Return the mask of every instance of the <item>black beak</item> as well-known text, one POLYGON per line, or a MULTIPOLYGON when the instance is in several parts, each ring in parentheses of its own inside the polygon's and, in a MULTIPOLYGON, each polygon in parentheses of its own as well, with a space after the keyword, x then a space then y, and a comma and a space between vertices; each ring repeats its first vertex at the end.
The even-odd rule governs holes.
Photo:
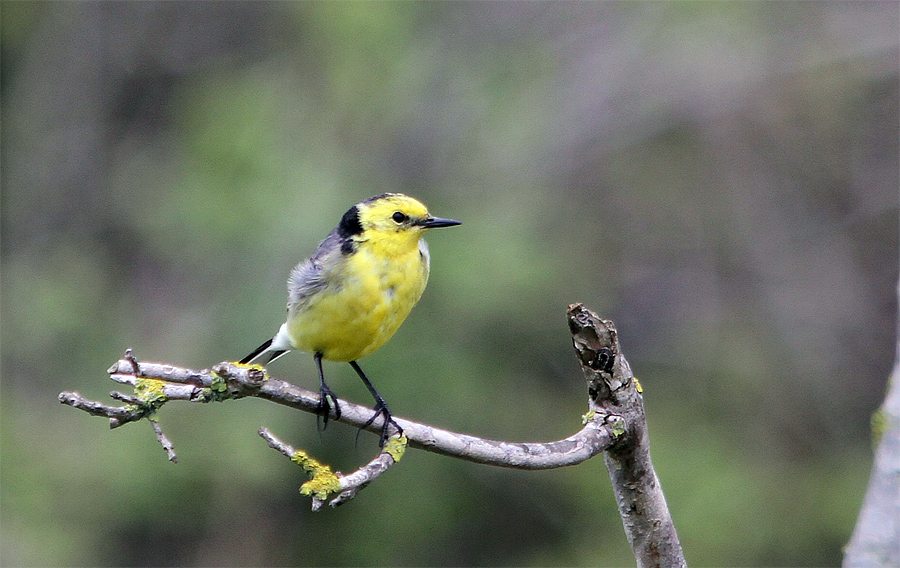
POLYGON ((451 226, 460 225, 462 222, 451 219, 441 218, 430 218, 425 219, 422 226, 428 229, 433 228, 447 227, 451 226))

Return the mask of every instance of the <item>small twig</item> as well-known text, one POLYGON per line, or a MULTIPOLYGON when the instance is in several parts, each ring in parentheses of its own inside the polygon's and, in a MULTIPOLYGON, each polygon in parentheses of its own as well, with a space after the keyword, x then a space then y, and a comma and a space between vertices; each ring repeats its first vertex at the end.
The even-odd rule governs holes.
POLYGON ((296 450, 291 446, 283 442, 271 433, 271 431, 264 427, 263 427, 258 430, 258 434, 267 441, 269 447, 277 450, 287 457, 292 458, 296 450))
POLYGON ((65 391, 60 393, 58 397, 61 403, 65 404, 84 411, 92 415, 108 417, 110 420, 110 427, 114 428, 125 423, 135 421, 144 417, 144 413, 140 410, 135 408, 114 406, 107 405, 99 402, 90 400, 85 398, 77 392, 65 391))
POLYGON ((333 473, 329 468, 312 459, 304 452, 296 450, 276 437, 266 428, 261 428, 258 433, 265 439, 270 447, 277 450, 305 469, 310 476, 310 480, 301 487, 301 494, 312 497, 312 511, 317 511, 325 504, 329 497, 334 496, 328 503, 332 507, 338 506, 354 498, 358 492, 400 460, 406 445, 405 437, 394 435, 386 442, 384 447, 374 459, 354 472, 346 475, 333 473))
POLYGON ((140 370, 138 362, 135 356, 134 356, 132 348, 127 348, 124 355, 124 360, 128 361, 132 366, 132 370, 135 375, 139 375, 140 370))
POLYGON ((60 402, 85 411, 92 415, 108 417, 110 421, 110 428, 115 428, 130 422, 134 422, 146 417, 150 421, 157 438, 165 451, 170 461, 177 463, 177 458, 170 440, 165 436, 156 420, 149 418, 147 409, 137 405, 142 402, 136 397, 113 391, 110 395, 115 399, 130 403, 126 406, 112 406, 86 399, 77 392, 62 392, 59 396, 60 402))
POLYGON ((112 398, 119 401, 134 405, 140 405, 141 401, 138 397, 117 391, 113 391, 108 395, 112 398))
POLYGON ((174 451, 173 445, 163 432, 157 420, 151 418, 147 418, 151 424, 156 435, 157 439, 166 453, 169 460, 174 463, 177 463, 177 457, 174 451))
POLYGON ((399 461, 405 450, 408 440, 404 435, 394 435, 389 438, 380 452, 374 459, 354 472, 346 475, 339 476, 342 485, 342 489, 329 504, 333 507, 339 506, 355 497, 358 492, 399 461))

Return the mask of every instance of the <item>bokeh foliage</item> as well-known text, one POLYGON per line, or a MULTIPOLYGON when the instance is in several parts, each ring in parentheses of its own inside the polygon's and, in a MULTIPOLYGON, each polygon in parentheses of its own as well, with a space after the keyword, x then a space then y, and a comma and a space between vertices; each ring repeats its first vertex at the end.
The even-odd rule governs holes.
MULTIPOLYGON (((326 234, 351 204, 384 190, 410 193, 464 226, 431 234, 432 280, 422 301, 393 341, 362 364, 399 415, 494 438, 546 441, 572 433, 587 405, 563 318, 566 304, 579 301, 615 321, 646 394, 653 454, 689 563, 696 565, 835 565, 852 528, 870 468, 869 416, 881 400, 895 342, 897 262, 898 6, 892 2, 222 3, 3 2, 2 7, 2 397, 0 493, 3 565, 626 565, 632 562, 601 460, 554 472, 493 470, 415 451, 349 506, 312 515, 297 491, 302 474, 255 436, 260 425, 346 471, 368 458, 374 441, 338 424, 317 437, 314 418, 253 399, 210 406, 168 404, 159 416, 182 461, 168 464, 145 423, 110 432, 103 421, 58 405, 56 393, 70 388, 100 399, 113 387, 102 372, 130 346, 140 358, 197 367, 243 356, 281 324, 287 272, 326 234)), ((312 357, 295 353, 272 365, 276 376, 314 387, 312 357)), ((343 396, 364 402, 368 396, 347 366, 329 365, 331 384, 343 396)))

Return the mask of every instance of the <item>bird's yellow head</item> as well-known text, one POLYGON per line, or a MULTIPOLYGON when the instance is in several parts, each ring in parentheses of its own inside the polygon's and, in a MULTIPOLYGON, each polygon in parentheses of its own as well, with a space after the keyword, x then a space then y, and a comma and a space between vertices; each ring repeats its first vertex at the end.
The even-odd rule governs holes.
POLYGON ((354 206, 344 214, 339 226, 339 232, 342 237, 351 237, 359 241, 380 242, 384 247, 401 249, 417 245, 418 240, 424 231, 433 228, 460 225, 459 221, 432 217, 423 203, 413 198, 399 193, 385 193, 365 200, 354 206))

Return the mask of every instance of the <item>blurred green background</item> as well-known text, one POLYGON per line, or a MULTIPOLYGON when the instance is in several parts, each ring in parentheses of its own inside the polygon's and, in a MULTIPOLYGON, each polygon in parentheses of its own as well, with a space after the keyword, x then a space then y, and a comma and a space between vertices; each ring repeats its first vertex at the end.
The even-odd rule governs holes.
MULTIPOLYGON (((2 2, 2 477, 2 563, 7 566, 138 565, 633 565, 601 458, 556 471, 518 473, 414 451, 349 505, 313 514, 297 491, 304 475, 255 435, 261 425, 346 472, 371 458, 376 440, 339 423, 318 436, 314 417, 253 399, 212 405, 168 404, 159 417, 181 460, 169 464, 145 422, 109 432, 106 421, 58 404, 57 393, 73 389, 101 401, 116 387, 104 372, 130 346, 139 358, 199 368, 245 355, 283 322, 286 274, 324 237, 350 205, 382 191, 401 191, 421 198, 436 215, 461 219, 463 227, 430 233, 432 280, 420 304, 390 343, 362 363, 397 415, 491 438, 540 441, 565 437, 579 428, 587 397, 564 321, 566 305, 579 301, 617 322, 624 348, 645 389, 653 455, 687 558, 693 566, 837 565, 854 523, 871 466, 870 416, 882 399, 895 345, 898 253, 898 8, 897 2, 356 3, 2 2)), ((294 353, 272 365, 273 375, 315 389, 313 358, 294 353)), ((341 396, 369 404, 369 396, 348 365, 329 364, 330 384, 341 396)))

